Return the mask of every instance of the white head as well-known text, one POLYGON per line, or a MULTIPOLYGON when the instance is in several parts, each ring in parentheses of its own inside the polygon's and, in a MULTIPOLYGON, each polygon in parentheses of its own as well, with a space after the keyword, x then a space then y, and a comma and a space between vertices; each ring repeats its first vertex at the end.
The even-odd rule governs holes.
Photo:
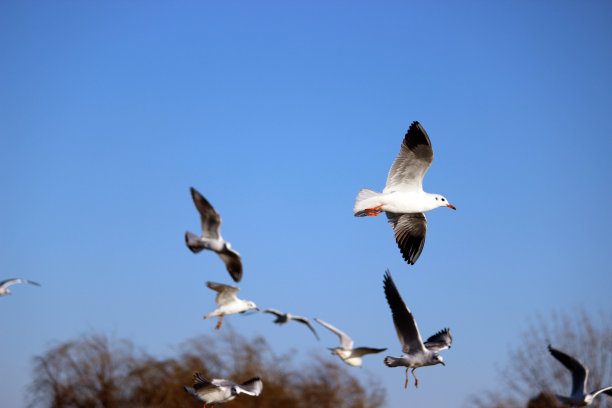
POLYGON ((456 208, 448 202, 448 201, 444 196, 437 194, 431 194, 433 202, 435 206, 434 208, 443 207, 448 207, 454 210, 456 210, 456 208))
POLYGON ((441 355, 437 353, 433 353, 435 354, 432 356, 433 365, 441 364, 445 366, 445 364, 441 355))
POLYGON ((249 310, 253 309, 259 311, 259 310, 255 304, 255 303, 251 301, 247 301, 246 306, 247 304, 247 310, 249 310))

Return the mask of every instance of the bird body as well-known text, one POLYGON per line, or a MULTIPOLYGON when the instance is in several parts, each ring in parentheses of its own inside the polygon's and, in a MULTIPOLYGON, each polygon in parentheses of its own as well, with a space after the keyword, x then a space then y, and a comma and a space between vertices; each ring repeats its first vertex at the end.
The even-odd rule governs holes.
POLYGON ((385 212, 389 223, 394 231, 396 241, 404 259, 409 264, 415 264, 423 249, 427 230, 427 222, 424 213, 439 207, 446 207, 457 209, 441 195, 424 192, 422 186, 423 178, 433 160, 433 151, 429 137, 420 123, 415 121, 411 125, 404 138, 399 154, 394 161, 389 172, 386 185, 382 193, 369 189, 361 189, 357 195, 353 210, 356 217, 375 216, 385 212))
POLYGON ((232 249, 230 243, 222 238, 220 230, 222 219, 214 208, 195 188, 191 187, 190 189, 193 201, 200 215, 201 221, 202 236, 199 236, 189 231, 185 232, 185 241, 188 248, 194 253, 198 253, 204 249, 215 251, 225 264, 227 270, 234 281, 239 282, 242 276, 242 261, 239 253, 232 249))
POLYGON ((194 379, 193 388, 185 386, 184 388, 186 392, 193 396, 201 402, 205 404, 204 407, 211 405, 228 402, 236 398, 236 396, 242 393, 253 396, 258 396, 261 392, 263 387, 263 383, 259 377, 255 377, 241 384, 238 384, 228 380, 222 379, 216 379, 208 380, 198 373, 194 373, 194 379))
POLYGON ((347 335, 335 327, 319 319, 315 318, 314 320, 336 334, 339 338, 341 343, 339 347, 329 348, 332 352, 332 354, 336 355, 346 363, 351 366, 361 367, 363 363, 362 357, 369 354, 379 353, 386 350, 386 348, 378 349, 380 348, 360 347, 354 348, 354 341, 347 335))
POLYGON ((595 397, 602 393, 612 397, 612 386, 601 388, 588 393, 586 391, 586 384, 589 372, 587 367, 574 357, 560 350, 548 345, 548 349, 552 356, 556 358, 560 362, 572 373, 572 388, 570 397, 558 395, 555 396, 565 405, 581 407, 590 405, 593 401, 595 397))
MULTIPOLYGON (((415 368, 440 364, 445 365, 442 356, 437 353, 437 349, 450 348, 452 337, 449 329, 442 330, 429 338, 427 342, 428 346, 423 343, 414 318, 402 299, 393 281, 389 271, 387 271, 384 276, 383 285, 386 298, 392 313, 394 325, 404 354, 399 357, 388 356, 384 358, 384 362, 387 366, 392 367, 402 366, 406 367, 406 378, 405 387, 407 387, 408 381, 408 369, 412 368, 413 376, 415 368)), ((418 387, 418 380, 415 375, 415 387, 418 387)))
POLYGON ((40 284, 33 281, 31 281, 26 279, 16 278, 14 279, 8 279, 0 282, 0 296, 7 295, 11 294, 11 291, 7 288, 10 286, 19 283, 28 283, 33 285, 40 286, 40 284))
POLYGON ((237 313, 241 313, 252 309, 259 310, 256 306, 254 302, 238 298, 236 295, 239 290, 239 287, 212 282, 207 282, 207 286, 211 289, 217 291, 218 293, 215 298, 215 302, 219 307, 212 312, 203 317, 205 320, 209 318, 219 316, 219 322, 216 327, 217 329, 221 327, 223 316, 237 313))

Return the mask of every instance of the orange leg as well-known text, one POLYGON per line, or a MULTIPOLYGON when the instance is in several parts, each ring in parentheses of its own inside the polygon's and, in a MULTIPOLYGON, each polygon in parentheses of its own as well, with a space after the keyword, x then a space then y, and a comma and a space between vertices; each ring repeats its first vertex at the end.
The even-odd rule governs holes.
POLYGON ((223 315, 220 315, 219 318, 219 320, 216 326, 216 329, 220 329, 220 328, 222 324, 223 319, 223 315))
POLYGON ((406 368, 406 374, 405 387, 406 389, 409 381, 409 377, 408 372, 409 368, 406 368))
POLYGON ((418 388, 418 379, 414 373, 414 372, 416 368, 413 368, 412 371, 412 373, 415 379, 415 388, 418 388))
POLYGON ((364 215, 369 216, 376 216, 382 213, 384 211, 380 210, 383 206, 385 204, 381 204, 381 205, 372 208, 368 208, 364 210, 364 211, 368 212, 364 215))

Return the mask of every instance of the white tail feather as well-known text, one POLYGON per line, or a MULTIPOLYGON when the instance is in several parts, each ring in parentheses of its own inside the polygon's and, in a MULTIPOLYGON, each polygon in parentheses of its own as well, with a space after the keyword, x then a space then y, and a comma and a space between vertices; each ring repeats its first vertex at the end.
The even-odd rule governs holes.
POLYGON ((367 208, 373 208, 380 205, 378 197, 382 194, 370 189, 364 188, 357 193, 353 212, 355 216, 365 216, 366 212, 364 210, 367 208))

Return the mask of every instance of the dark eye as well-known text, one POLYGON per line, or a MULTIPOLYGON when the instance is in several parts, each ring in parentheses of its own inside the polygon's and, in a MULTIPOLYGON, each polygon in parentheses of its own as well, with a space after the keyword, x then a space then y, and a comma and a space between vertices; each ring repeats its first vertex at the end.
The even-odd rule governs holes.
POLYGON ((440 200, 445 201, 445 199, 443 198, 440 200))
POLYGON ((438 200, 438 197, 435 197, 436 200, 438 200))

